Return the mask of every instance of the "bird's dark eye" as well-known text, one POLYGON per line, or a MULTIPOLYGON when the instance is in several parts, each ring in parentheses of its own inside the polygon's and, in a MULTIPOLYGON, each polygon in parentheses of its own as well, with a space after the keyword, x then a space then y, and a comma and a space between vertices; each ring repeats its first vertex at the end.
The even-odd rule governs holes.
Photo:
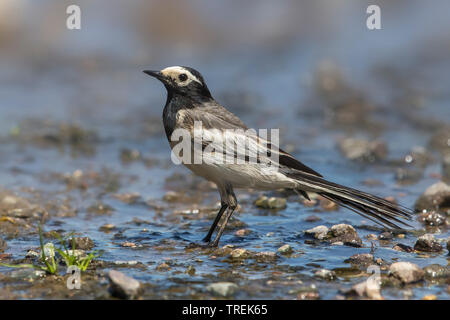
POLYGON ((180 74, 179 77, 178 77, 181 82, 182 82, 186 81, 188 77, 187 76, 187 75, 183 73, 184 74, 180 74))

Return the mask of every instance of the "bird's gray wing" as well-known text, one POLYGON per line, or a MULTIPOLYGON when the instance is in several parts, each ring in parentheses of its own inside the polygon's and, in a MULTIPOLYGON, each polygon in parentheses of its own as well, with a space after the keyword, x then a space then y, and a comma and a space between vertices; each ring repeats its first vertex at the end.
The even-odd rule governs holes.
POLYGON ((234 145, 234 150, 227 150, 228 154, 234 151, 234 159, 240 159, 249 160, 249 157, 256 153, 257 157, 256 161, 262 163, 268 163, 282 167, 285 170, 290 170, 299 171, 316 176, 323 177, 320 174, 302 163, 296 159, 290 154, 279 148, 277 144, 271 142, 257 135, 255 130, 249 130, 247 126, 235 115, 217 103, 207 103, 201 107, 185 110, 184 109, 182 118, 183 122, 178 125, 192 130, 195 122, 201 123, 204 136, 202 150, 208 146, 220 148, 219 143, 227 142, 227 145, 234 145), (217 131, 234 130, 234 134, 230 133, 221 139, 217 137, 217 131), (214 137, 218 138, 215 143, 212 141, 214 137), (245 145, 243 140, 247 140, 247 145, 245 145))

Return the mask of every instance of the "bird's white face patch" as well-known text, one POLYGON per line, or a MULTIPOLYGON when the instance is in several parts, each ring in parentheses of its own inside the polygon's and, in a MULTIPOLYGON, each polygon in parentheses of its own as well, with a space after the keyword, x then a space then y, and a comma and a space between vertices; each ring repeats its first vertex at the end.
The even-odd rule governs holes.
POLYGON ((203 83, 188 70, 182 67, 178 66, 172 66, 174 67, 169 67, 162 70, 161 71, 161 72, 164 76, 169 77, 179 86, 185 86, 189 85, 192 81, 194 81, 200 84, 202 84, 203 83))

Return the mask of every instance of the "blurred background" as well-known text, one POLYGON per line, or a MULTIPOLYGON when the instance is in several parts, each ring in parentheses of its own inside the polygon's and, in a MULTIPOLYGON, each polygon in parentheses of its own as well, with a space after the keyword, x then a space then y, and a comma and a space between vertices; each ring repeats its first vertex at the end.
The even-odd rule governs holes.
MULTIPOLYGON (((116 212, 106 219, 117 226, 136 217, 143 219, 163 219, 160 232, 140 241, 151 243, 165 240, 198 239, 210 222, 204 217, 190 226, 174 210, 215 205, 218 199, 213 186, 203 184, 186 170, 172 165, 161 118, 167 92, 159 82, 143 74, 142 70, 178 65, 190 66, 202 73, 214 97, 254 128, 280 128, 282 147, 332 180, 395 199, 410 208, 429 185, 441 180, 450 180, 450 2, 446 0, 423 1, 415 0, 372 0, 257 1, 111 0, 0 0, 0 182, 2 194, 19 194, 40 208, 45 215, 24 215, 24 225, 33 226, 44 217, 49 221, 47 227, 83 232, 95 240, 98 246, 109 250, 104 259, 132 258, 136 256, 111 244, 111 237, 97 231, 106 222, 103 213, 116 212), (71 3, 81 7, 81 30, 68 30, 66 9, 71 3), (371 3, 381 7, 381 30, 368 30, 366 9, 371 3), (169 191, 191 194, 186 201, 175 204, 160 201, 169 191), (124 206, 133 195, 146 201, 146 205, 124 206), (186 226, 181 237, 177 231, 179 225, 186 226)), ((273 221, 249 205, 241 219, 258 225, 256 232, 266 232, 276 224, 280 237, 300 231, 298 211, 306 210, 296 202, 288 205, 286 220, 273 221)), ((15 239, 7 242, 11 253, 19 254, 37 238, 27 238, 28 232, 0 221, 2 233, 15 239)), ((366 223, 360 217, 341 209, 341 214, 325 213, 325 223, 366 223)), ((339 259, 349 254, 337 250, 332 252, 339 259)), ((135 236, 138 231, 129 228, 127 236, 135 236)), ((142 273, 135 276, 148 280, 151 275, 142 273)), ((448 229, 435 231, 448 237, 448 229)), ((300 260, 294 263, 304 266, 309 260, 300 260)), ((437 257, 435 263, 445 263, 445 258, 437 257)), ((243 204, 249 196, 240 194, 243 204)), ((341 260, 329 262, 340 267, 341 260)), ((154 259, 152 251, 146 259, 154 259)))

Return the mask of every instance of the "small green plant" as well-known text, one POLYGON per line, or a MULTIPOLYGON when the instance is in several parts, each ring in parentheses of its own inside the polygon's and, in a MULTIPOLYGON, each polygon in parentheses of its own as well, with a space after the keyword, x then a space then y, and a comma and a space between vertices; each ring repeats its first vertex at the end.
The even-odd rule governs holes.
POLYGON ((60 242, 64 249, 59 248, 55 250, 63 257, 63 258, 67 267, 71 266, 75 266, 81 271, 85 271, 93 259, 98 257, 102 254, 98 254, 98 251, 91 252, 87 256, 83 257, 79 257, 76 253, 76 243, 73 234, 71 239, 72 243, 71 247, 73 250, 69 250, 66 245, 66 240, 58 236, 60 242))
POLYGON ((72 250, 69 250, 66 245, 66 240, 59 236, 57 236, 60 242, 60 247, 55 249, 52 243, 48 243, 44 245, 43 234, 40 224, 38 228, 40 241, 41 255, 40 257, 45 266, 32 264, 19 264, 15 265, 3 263, 0 263, 0 266, 19 268, 32 268, 45 271, 49 274, 56 274, 58 267, 57 261, 55 259, 55 251, 59 253, 67 267, 76 266, 80 271, 85 272, 92 260, 102 255, 96 251, 92 252, 83 257, 76 255, 76 244, 74 236, 71 234, 72 250))

